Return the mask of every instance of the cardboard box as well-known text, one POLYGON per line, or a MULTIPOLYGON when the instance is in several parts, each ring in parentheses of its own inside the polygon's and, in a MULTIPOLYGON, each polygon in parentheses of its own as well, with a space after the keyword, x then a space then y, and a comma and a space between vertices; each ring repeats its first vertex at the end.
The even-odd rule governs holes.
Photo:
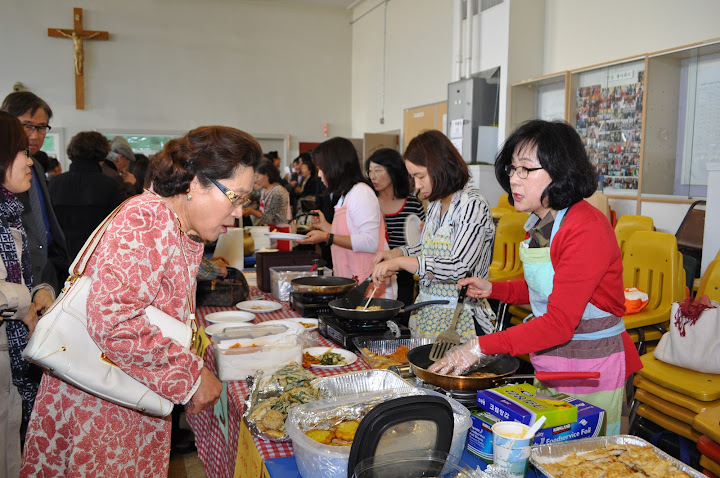
MULTIPOLYGON (((605 411, 586 402, 565 394, 558 394, 553 396, 554 399, 565 401, 575 406, 577 410, 577 422, 556 425, 540 429, 536 434, 533 443, 537 445, 562 442, 571 440, 601 436, 605 436, 606 418, 605 411)), ((471 412, 471 416, 473 423, 468 435, 468 441, 467 448, 469 452, 492 464, 492 435, 491 426, 502 419, 486 411, 480 410, 471 412)))
POLYGON ((484 390, 478 390, 477 395, 477 403, 480 408, 506 421, 514 421, 529 425, 533 424, 540 416, 546 416, 546 423, 548 427, 575 422, 577 418, 577 409, 574 405, 562 400, 549 399, 536 396, 537 388, 529 384, 522 383, 484 390))

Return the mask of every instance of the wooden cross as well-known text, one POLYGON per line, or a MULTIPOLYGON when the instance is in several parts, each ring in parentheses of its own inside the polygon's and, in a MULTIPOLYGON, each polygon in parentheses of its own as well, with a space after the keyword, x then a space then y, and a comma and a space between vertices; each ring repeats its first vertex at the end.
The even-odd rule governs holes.
POLYGON ((74 46, 75 91, 76 97, 76 109, 84 110, 84 74, 83 70, 84 60, 83 40, 108 40, 108 31, 91 31, 83 29, 82 8, 74 8, 74 25, 72 30, 55 28, 48 28, 48 37, 69 38, 73 40, 74 46))

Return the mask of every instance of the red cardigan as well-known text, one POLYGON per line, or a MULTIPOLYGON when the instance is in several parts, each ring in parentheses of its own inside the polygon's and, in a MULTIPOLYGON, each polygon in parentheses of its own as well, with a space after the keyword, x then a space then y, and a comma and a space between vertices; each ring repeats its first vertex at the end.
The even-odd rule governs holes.
MULTIPOLYGON (((527 322, 494 334, 479 337, 479 343, 483 352, 488 354, 505 353, 515 355, 535 352, 566 343, 572 338, 587 304, 591 303, 600 309, 619 317, 625 314, 621 255, 614 231, 605 215, 585 201, 580 201, 569 209, 552 242, 550 253, 555 274, 546 314, 527 322)), ((529 304, 528 286, 524 280, 493 282, 491 297, 512 304, 529 304)), ((623 332, 626 355, 627 376, 643 367, 629 334, 623 332)))

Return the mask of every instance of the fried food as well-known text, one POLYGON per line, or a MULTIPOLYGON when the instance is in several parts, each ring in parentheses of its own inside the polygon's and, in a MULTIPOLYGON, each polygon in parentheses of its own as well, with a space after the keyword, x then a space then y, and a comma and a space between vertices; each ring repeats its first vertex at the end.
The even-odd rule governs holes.
POLYGON ((676 468, 672 462, 660 456, 650 447, 629 444, 623 445, 611 444, 606 447, 580 454, 573 452, 562 460, 557 462, 542 464, 544 468, 554 476, 562 478, 603 478, 648 477, 655 478, 668 477, 679 478, 690 477, 686 473, 676 468))
POLYGON ((305 435, 314 440, 322 444, 329 445, 334 437, 333 431, 331 430, 312 429, 305 432, 305 435))
POLYGON ((313 428, 305 432, 305 435, 314 440, 326 445, 339 446, 351 446, 359 424, 358 420, 342 420, 330 429, 313 428))
POLYGON ((404 365, 408 363, 407 354, 409 351, 408 347, 404 346, 399 346, 395 351, 387 355, 377 354, 372 352, 366 347, 362 348, 362 351, 369 360, 371 366, 380 369, 386 369, 391 366, 404 365))
POLYGON ((354 438, 356 432, 359 425, 359 422, 355 420, 349 420, 341 423, 335 427, 335 434, 336 438, 343 440, 352 442, 354 438))
POLYGON ((370 311, 376 311, 383 310, 381 306, 368 306, 367 308, 363 306, 358 306, 354 309, 356 310, 360 310, 365 311, 365 310, 370 311))

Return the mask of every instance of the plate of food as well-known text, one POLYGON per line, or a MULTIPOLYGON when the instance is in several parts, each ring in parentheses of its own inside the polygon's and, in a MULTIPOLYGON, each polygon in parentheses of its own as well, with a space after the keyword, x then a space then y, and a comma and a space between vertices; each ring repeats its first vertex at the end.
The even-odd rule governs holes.
POLYGON ((231 324, 221 323, 214 323, 210 325, 204 329, 207 336, 211 336, 217 333, 221 333, 228 329, 239 327, 246 327, 254 325, 246 321, 241 323, 235 323, 231 324))
POLYGON ((310 332, 317 329, 318 325, 318 318, 289 318, 285 319, 281 319, 263 322, 269 324, 292 323, 299 324, 303 327, 305 332, 310 332))
POLYGON ((281 232, 271 232, 266 234, 270 239, 283 240, 302 240, 307 239, 307 235, 300 234, 281 232))
POLYGON ((249 311, 244 312, 242 311, 223 311, 221 312, 216 312, 205 315, 205 319, 209 322, 216 324, 235 324, 249 322, 255 319, 255 315, 249 311))
POLYGON ((311 347, 303 350, 303 366, 307 367, 322 368, 332 368, 343 367, 354 363, 357 359, 357 355, 345 349, 329 347, 311 347))
POLYGON ((274 311, 282 309, 283 305, 277 302, 272 301, 268 300, 247 300, 236 304, 236 307, 242 311, 253 313, 265 313, 274 311))

